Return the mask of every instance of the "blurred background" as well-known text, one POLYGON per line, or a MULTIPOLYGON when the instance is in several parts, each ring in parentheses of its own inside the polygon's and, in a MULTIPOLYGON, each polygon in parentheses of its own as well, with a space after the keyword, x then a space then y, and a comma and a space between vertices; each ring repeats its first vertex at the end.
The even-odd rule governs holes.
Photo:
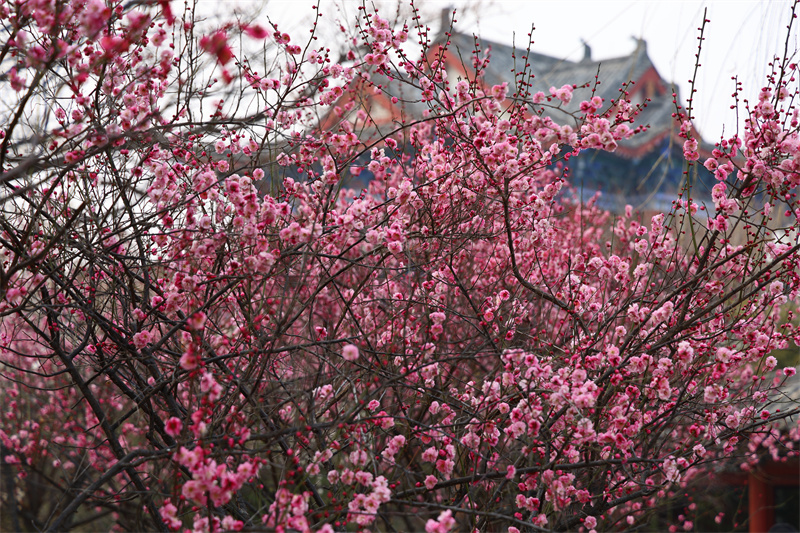
MULTIPOLYGON (((537 1, 523 0, 420 0, 415 5, 435 36, 439 31, 441 9, 453 7, 457 10, 455 29, 458 33, 476 34, 489 41, 525 48, 533 25, 533 51, 566 60, 579 61, 584 55, 584 41, 591 47, 593 59, 598 60, 630 55, 636 49, 638 39, 646 40, 648 54, 662 78, 676 84, 685 99, 689 93, 689 80, 693 75, 698 32, 705 8, 710 22, 707 27, 696 84, 695 126, 705 140, 712 142, 719 139, 724 127, 727 137, 737 121, 735 112, 730 109, 734 84, 730 77, 737 75, 743 84, 743 95, 755 99, 767 72, 768 64, 776 53, 783 54, 792 5, 790 1, 718 0, 677 0, 668 2, 651 0, 609 0, 601 2, 586 0, 537 1)), ((323 24, 352 21, 362 3, 358 1, 308 0, 199 0, 212 10, 225 9, 257 14, 257 19, 265 21, 267 17, 298 37, 307 30, 313 5, 319 5, 326 19, 323 24)), ((398 12, 401 20, 409 18, 409 4, 405 2, 379 0, 365 3, 379 9, 382 16, 391 19, 398 12)), ((796 56, 798 33, 796 25, 788 39, 788 51, 796 56)))

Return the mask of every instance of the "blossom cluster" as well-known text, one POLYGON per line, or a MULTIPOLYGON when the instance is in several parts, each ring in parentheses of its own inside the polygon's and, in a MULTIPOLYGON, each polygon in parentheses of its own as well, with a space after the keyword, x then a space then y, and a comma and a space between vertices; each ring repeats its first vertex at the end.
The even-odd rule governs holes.
POLYGON ((0 377, 2 463, 17 473, 15 494, 32 499, 22 480, 43 475, 58 506, 41 518, 40 529, 60 530, 82 512, 108 528, 178 531, 380 529, 385 522, 424 531, 549 529, 593 531, 644 524, 650 510, 715 466, 733 460, 749 469, 766 452, 779 461, 797 455, 796 408, 775 399, 796 370, 779 362, 777 352, 800 342, 795 316, 800 280, 796 189, 800 156, 795 65, 779 62, 741 134, 721 141, 702 163, 688 113, 675 109, 688 171, 705 169, 717 178, 706 206, 687 188, 666 214, 610 213, 597 206, 597 196, 581 203, 564 163, 588 150, 612 151, 637 132, 636 107, 624 95, 612 103, 570 84, 529 95, 523 78, 486 87, 481 73, 490 59, 475 49, 473 79, 452 81, 447 72, 448 43, 433 47, 420 20, 399 27, 361 8, 351 52, 338 61, 312 37, 306 47, 276 27, 237 23, 208 26, 191 10, 174 14, 168 2, 36 0, 0 6, 13 54, 0 56, 15 108, 0 138, 0 179, 9 195, 0 212, 0 377), (401 94, 389 94, 394 79, 407 84, 425 117, 384 128, 365 104, 368 95, 399 105, 401 94), (25 148, 31 101, 51 118, 40 148, 25 148), (258 75, 245 52, 253 39, 274 53, 272 70, 258 75), (408 39, 416 33, 424 47, 422 58, 409 57, 408 39), (54 93, 37 71, 66 81, 54 93), (371 177, 360 191, 348 186, 366 172, 371 177))

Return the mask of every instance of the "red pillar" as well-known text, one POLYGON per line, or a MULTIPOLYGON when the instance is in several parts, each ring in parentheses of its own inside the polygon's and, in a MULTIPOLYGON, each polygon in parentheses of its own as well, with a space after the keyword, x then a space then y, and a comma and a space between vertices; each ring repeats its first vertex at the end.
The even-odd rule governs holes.
POLYGON ((751 471, 748 480, 749 504, 749 529, 750 533, 766 533, 774 523, 774 500, 773 487, 767 483, 764 473, 757 471, 751 471))

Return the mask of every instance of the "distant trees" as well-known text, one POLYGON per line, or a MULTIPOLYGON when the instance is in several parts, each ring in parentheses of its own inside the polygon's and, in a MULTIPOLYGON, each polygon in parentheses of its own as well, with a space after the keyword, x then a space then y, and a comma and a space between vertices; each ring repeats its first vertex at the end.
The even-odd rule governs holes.
MULTIPOLYGON (((323 44, 249 22, 204 27, 194 13, 166 2, 30 0, 0 5, 5 41, 0 53, 5 100, 0 158, 0 272, 3 528, 15 530, 323 530, 605 530, 646 524, 649 511, 703 470, 741 453, 740 461, 758 457, 753 442, 781 455, 796 455, 797 424, 780 434, 772 424, 798 412, 773 396, 796 369, 779 367, 772 351, 796 341, 798 152, 796 65, 779 58, 742 134, 722 141, 704 167, 717 175, 712 207, 698 205, 687 188, 672 210, 642 221, 631 211, 619 216, 567 199, 557 160, 562 150, 611 149, 634 132, 631 102, 584 101, 578 129, 560 124, 539 112, 572 99, 573 85, 530 95, 523 69, 507 84, 483 88, 479 78, 450 83, 441 64, 404 52, 418 26, 392 27, 376 13, 361 9, 353 51, 343 62, 334 62, 323 44), (374 73, 404 80, 430 109, 428 117, 368 141, 355 134, 353 123, 370 124, 355 100, 334 127, 321 131, 314 124, 374 73), (364 167, 374 176, 364 191, 347 190, 340 183, 364 167), (286 168, 303 179, 280 178, 286 168), (262 45, 260 57, 242 52, 262 45), (783 213, 781 229, 770 218, 783 213)), ((690 111, 678 107, 687 165, 700 164, 689 128, 690 111)))

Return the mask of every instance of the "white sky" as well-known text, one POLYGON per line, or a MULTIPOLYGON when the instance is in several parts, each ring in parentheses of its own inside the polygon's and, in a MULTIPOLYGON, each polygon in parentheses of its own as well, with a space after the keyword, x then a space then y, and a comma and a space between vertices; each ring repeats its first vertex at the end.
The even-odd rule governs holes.
MULTIPOLYGON (((697 29, 701 24, 705 6, 711 22, 707 25, 696 86, 698 90, 695 106, 696 126, 707 141, 716 142, 722 132, 732 133, 735 126, 735 115, 731 110, 734 73, 744 82, 743 96, 755 100, 759 88, 763 85, 767 64, 774 54, 783 52, 791 9, 791 1, 713 0, 635 0, 613 1, 567 0, 417 0, 416 4, 426 16, 433 31, 438 32, 439 11, 454 4, 458 10, 456 29, 463 33, 477 33, 490 40, 510 44, 515 37, 518 46, 526 46, 531 24, 535 25, 533 51, 578 61, 583 55, 582 38, 591 46, 593 58, 601 59, 630 54, 636 45, 631 37, 642 37, 648 42, 648 53, 662 77, 679 85, 682 97, 687 99, 697 46, 697 29)), ((303 20, 317 0, 200 0, 201 6, 212 11, 230 12, 235 6, 259 9, 263 22, 266 15, 299 39, 307 34, 308 22, 303 20)), ((343 21, 355 13, 360 1, 318 0, 324 16, 343 21)), ((797 51, 800 21, 796 21, 789 42, 789 52, 797 51)), ((393 0, 373 1, 385 16, 393 14, 393 0)))

